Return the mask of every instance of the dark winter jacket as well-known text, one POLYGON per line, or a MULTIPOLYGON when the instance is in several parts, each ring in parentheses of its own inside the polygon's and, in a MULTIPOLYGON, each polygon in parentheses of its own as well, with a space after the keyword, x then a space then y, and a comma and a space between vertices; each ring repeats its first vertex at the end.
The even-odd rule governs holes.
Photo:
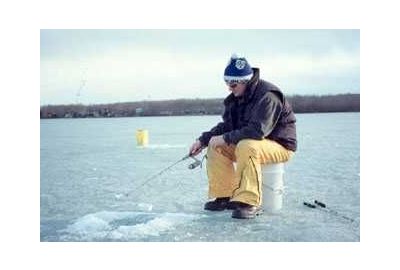
POLYGON ((295 117, 291 107, 278 87, 270 83, 259 78, 259 69, 253 67, 254 75, 248 84, 243 96, 239 97, 235 97, 232 93, 224 100, 225 109, 223 115, 223 121, 209 131, 203 133, 199 139, 203 146, 207 146, 212 136, 223 135, 224 140, 229 144, 236 144, 243 139, 253 139, 260 140, 264 138, 270 139, 276 141, 289 150, 296 151, 297 145, 296 134, 295 117))

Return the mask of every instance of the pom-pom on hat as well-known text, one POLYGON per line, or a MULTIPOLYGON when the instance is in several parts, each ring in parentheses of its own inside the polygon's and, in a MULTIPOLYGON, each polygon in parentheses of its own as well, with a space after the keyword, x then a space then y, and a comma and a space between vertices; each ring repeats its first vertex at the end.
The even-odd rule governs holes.
POLYGON ((253 71, 251 67, 247 61, 244 57, 239 57, 235 54, 233 54, 230 59, 228 64, 224 72, 224 80, 229 83, 237 82, 235 83, 247 82, 251 79, 253 75, 253 71))

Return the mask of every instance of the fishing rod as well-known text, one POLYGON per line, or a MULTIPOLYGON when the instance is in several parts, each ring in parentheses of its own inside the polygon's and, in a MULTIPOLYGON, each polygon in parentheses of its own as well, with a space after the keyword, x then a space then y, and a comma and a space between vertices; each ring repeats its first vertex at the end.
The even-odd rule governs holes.
MULTIPOLYGON (((188 154, 174 163, 163 169, 159 172, 155 174, 150 176, 151 177, 146 178, 146 180, 139 185, 133 190, 129 192, 122 194, 126 197, 127 197, 136 191, 140 188, 144 186, 149 182, 155 178, 159 176, 163 173, 181 162, 189 158, 191 158, 195 161, 193 163, 189 164, 188 168, 190 169, 194 169, 202 164, 202 161, 201 161, 190 154, 188 154)), ((116 195, 117 198, 121 197, 121 195, 116 195)))
POLYGON ((339 213, 336 211, 326 206, 326 204, 317 200, 314 200, 314 203, 304 202, 303 201, 303 205, 313 209, 317 208, 319 209, 327 212, 347 220, 351 222, 354 222, 355 220, 339 213))

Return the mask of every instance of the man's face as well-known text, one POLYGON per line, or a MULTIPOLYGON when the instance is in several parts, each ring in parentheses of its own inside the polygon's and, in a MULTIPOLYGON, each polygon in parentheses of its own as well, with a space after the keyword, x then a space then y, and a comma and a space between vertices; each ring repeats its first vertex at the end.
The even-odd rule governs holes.
POLYGON ((246 84, 244 83, 227 83, 227 85, 229 89, 233 94, 236 97, 244 96, 243 95, 246 89, 246 84))

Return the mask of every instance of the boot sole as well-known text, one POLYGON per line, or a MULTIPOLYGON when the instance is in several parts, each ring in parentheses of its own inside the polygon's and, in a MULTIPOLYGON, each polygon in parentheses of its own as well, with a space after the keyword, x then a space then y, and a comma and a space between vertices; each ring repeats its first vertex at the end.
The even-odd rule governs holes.
POLYGON ((230 202, 223 207, 218 208, 208 207, 204 207, 204 210, 213 211, 220 211, 229 210, 233 210, 237 209, 237 205, 236 205, 233 203, 230 202))
POLYGON ((240 214, 235 214, 238 212, 232 212, 232 218, 241 219, 253 219, 258 216, 263 214, 263 210, 261 209, 260 209, 255 213, 253 214, 255 215, 248 216, 244 216, 240 214))
POLYGON ((212 208, 214 209, 208 208, 204 208, 204 210, 217 212, 219 211, 223 211, 227 208, 217 208, 219 209, 212 208))

